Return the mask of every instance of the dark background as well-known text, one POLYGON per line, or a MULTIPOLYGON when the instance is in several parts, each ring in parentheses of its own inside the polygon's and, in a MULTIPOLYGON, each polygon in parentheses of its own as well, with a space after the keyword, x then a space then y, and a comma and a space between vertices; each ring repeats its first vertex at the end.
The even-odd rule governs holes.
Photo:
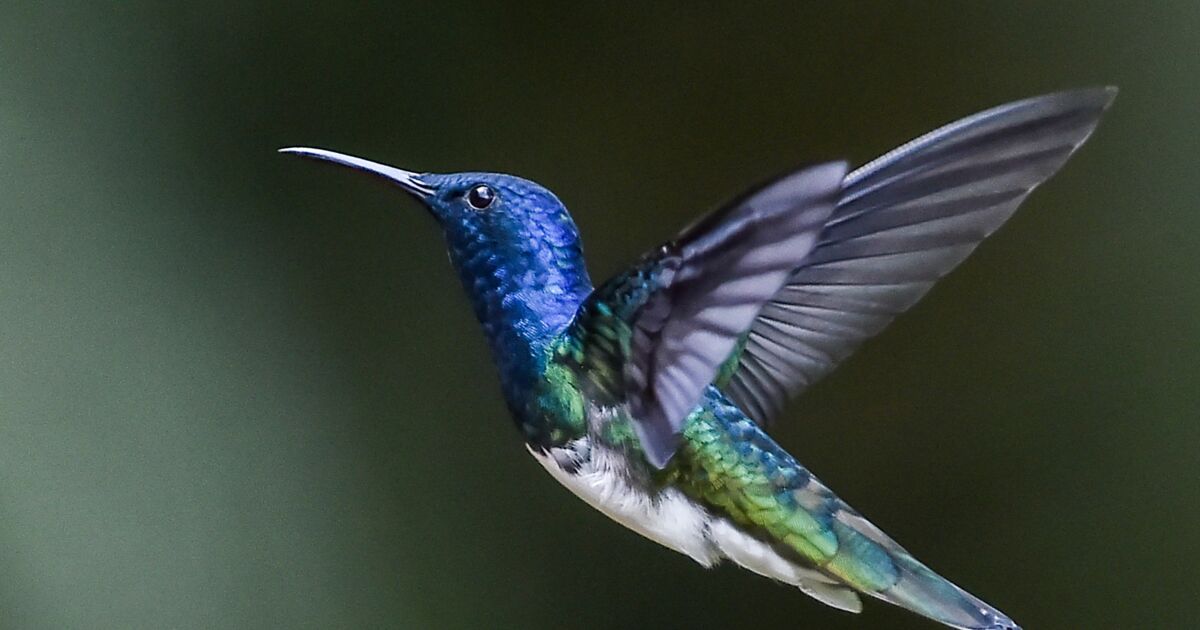
POLYGON ((422 6, 240 3, 6 2, 0 10, 0 625, 7 628, 410 627, 628 628, 647 627, 935 628, 933 624, 872 600, 861 617, 831 611, 794 590, 727 566, 710 572, 615 525, 558 487, 526 454, 505 413, 492 368, 433 226, 408 198, 357 175, 273 154, 296 143, 332 148, 419 170, 503 170, 537 179, 559 193, 582 226, 594 277, 604 278, 703 211, 762 177, 798 163, 846 157, 858 164, 942 123, 1009 100, 1069 87, 1114 83, 1123 91, 1096 136, 1010 223, 914 310, 791 408, 774 435, 833 488, 930 565, 1031 628, 1188 628, 1200 593, 1200 388, 1200 211, 1196 156, 1200 146, 1200 3, 846 3, 800 8, 765 5, 589 8, 449 2, 422 6))

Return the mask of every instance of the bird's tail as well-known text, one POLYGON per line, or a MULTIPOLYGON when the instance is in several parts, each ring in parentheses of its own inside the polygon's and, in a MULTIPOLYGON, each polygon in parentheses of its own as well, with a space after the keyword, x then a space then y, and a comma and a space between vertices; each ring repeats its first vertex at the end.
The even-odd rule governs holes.
POLYGON ((902 607, 952 627, 967 630, 1020 630, 1019 626, 1005 615, 937 574, 916 559, 871 523, 843 503, 834 514, 833 528, 839 542, 838 551, 826 566, 826 570, 863 593, 902 607))
POLYGON ((682 456, 676 459, 669 481, 703 502, 718 517, 708 528, 709 536, 724 555, 744 567, 797 586, 806 593, 831 606, 856 612, 861 606, 852 590, 891 603, 960 630, 1020 630, 1008 617, 933 572, 838 497, 769 438, 761 429, 732 406, 721 406, 712 415, 699 415, 685 428, 682 456), (767 542, 775 557, 745 541, 754 538, 767 542), (720 415, 737 413, 732 421, 720 415), (735 529, 742 535, 730 535, 729 528, 735 529))

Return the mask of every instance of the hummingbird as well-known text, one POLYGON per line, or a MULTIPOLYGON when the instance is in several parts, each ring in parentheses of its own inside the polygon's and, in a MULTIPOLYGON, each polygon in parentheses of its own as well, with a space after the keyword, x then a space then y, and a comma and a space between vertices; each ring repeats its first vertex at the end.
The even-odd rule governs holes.
POLYGON ((914 303, 1008 219, 1034 188, 1053 175, 1090 135, 1117 93, 1111 86, 1055 93, 1002 105, 936 129, 850 172, 845 161, 816 164, 777 176, 711 211, 614 277, 594 287, 587 273, 579 231, 563 203, 549 189, 521 177, 491 172, 422 173, 316 148, 284 148, 281 152, 342 165, 385 179, 421 203, 441 228, 452 263, 488 342, 508 409, 531 455, 561 484, 611 519, 710 568, 724 559, 790 586, 834 608, 859 613, 862 594, 899 606, 952 628, 978 630, 1019 629, 1009 617, 934 572, 838 497, 765 432, 786 405, 914 303))

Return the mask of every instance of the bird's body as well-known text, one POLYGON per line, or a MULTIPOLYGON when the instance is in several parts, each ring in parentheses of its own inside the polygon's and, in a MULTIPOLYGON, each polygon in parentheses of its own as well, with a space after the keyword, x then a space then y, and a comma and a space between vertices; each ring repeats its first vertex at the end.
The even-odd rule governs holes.
POLYGON ((840 162, 813 167, 780 177, 713 212, 609 281, 594 288, 586 271, 579 234, 565 208, 549 191, 525 179, 488 173, 417 174, 313 148, 286 150, 380 174, 422 200, 443 228, 450 256, 492 349, 507 405, 531 453, 548 472, 583 500, 625 526, 708 567, 724 559, 798 588, 830 606, 858 612, 859 592, 896 604, 952 627, 976 629, 1017 628, 1009 618, 931 571, 836 496, 762 430, 786 400, 817 379, 916 300, 1006 219, 1033 188, 1050 176, 1089 135, 1114 94, 1110 88, 1048 95, 984 112, 923 137, 848 175, 840 162))
MULTIPOLYGON (((679 449, 664 470, 651 465, 643 455, 628 407, 590 398, 579 381, 562 374, 574 371, 569 349, 551 353, 549 372, 560 371, 560 375, 541 380, 555 390, 546 397, 554 401, 541 420, 555 426, 537 434, 558 436, 552 443, 528 442, 529 451, 552 476, 580 498, 619 523, 710 568, 725 559, 761 575, 792 585, 826 604, 855 613, 862 609, 856 590, 915 610, 947 623, 974 628, 1016 628, 1002 614, 933 573, 837 497, 715 387, 708 387, 701 402, 684 422, 679 449)), ((555 348, 574 345, 567 330, 555 348)))
POLYGON ((589 422, 598 425, 597 437, 585 436, 542 452, 529 449, 552 476, 584 501, 621 524, 708 567, 727 559, 751 571, 797 587, 826 604, 857 613, 862 607, 854 588, 911 607, 927 605, 894 588, 904 580, 924 579, 921 587, 945 590, 943 597, 926 599, 943 607, 947 598, 962 609, 948 618, 968 625, 995 612, 926 569, 836 497, 721 394, 713 390, 687 421, 679 453, 668 468, 660 472, 628 455, 628 444, 599 437, 605 433, 632 436, 629 417, 619 410, 589 412, 589 422))

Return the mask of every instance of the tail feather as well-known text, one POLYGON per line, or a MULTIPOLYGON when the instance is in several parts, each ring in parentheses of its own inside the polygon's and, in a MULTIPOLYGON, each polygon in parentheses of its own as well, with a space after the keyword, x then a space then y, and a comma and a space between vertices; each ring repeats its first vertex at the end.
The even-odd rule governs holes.
POLYGON ((1020 630, 1019 626, 1005 615, 929 569, 862 516, 843 504, 835 511, 833 528, 840 542, 838 552, 825 568, 866 594, 907 609, 952 627, 967 630, 1020 630))
POLYGON ((908 609, 952 627, 967 630, 1020 630, 1019 626, 1009 617, 932 572, 928 568, 911 558, 901 561, 908 566, 903 567, 901 579, 891 588, 872 594, 882 600, 908 609))

